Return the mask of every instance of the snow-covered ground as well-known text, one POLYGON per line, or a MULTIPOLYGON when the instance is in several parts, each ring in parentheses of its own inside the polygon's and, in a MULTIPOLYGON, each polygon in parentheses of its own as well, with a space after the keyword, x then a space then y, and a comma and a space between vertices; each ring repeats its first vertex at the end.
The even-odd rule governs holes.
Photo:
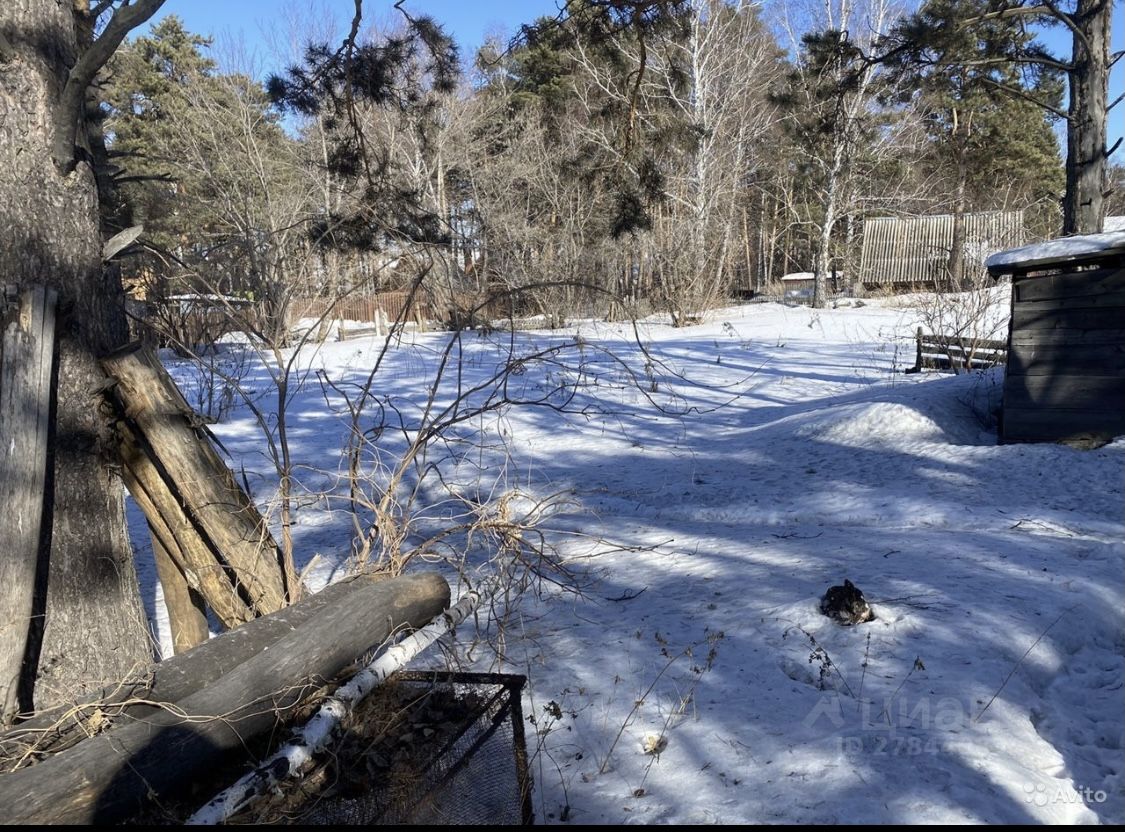
MULTIPOLYGON (((996 445, 994 418, 1002 373, 902 375, 914 358, 915 310, 896 299, 819 311, 766 304, 723 310, 700 326, 583 324, 581 348, 564 361, 531 361, 518 367, 510 393, 526 396, 583 373, 568 415, 546 406, 520 409, 455 426, 459 464, 445 472, 468 495, 518 488, 532 496, 568 492, 575 505, 551 521, 553 539, 579 573, 582 595, 549 589, 539 598, 526 597, 505 621, 506 669, 528 673, 537 819, 586 823, 717 822, 1119 822, 1125 820, 1125 439, 1092 451, 1056 445, 996 445), (818 613, 818 598, 847 577, 864 591, 878 617, 868 624, 844 628, 818 613)), ((310 493, 330 487, 346 432, 338 390, 326 392, 311 378, 291 404, 294 453, 310 493)), ((420 407, 446 335, 413 333, 389 350, 377 385, 404 409, 420 407)), ((311 498, 295 531, 301 560, 322 555, 311 581, 327 581, 347 556, 352 526, 311 498)), ((266 505, 272 476, 260 434, 244 406, 213 428, 266 505)), ((372 337, 308 349, 301 363, 343 385, 362 381, 383 345, 372 337)), ((464 338, 463 383, 469 387, 509 360, 505 333, 464 338)), ((170 640, 152 569, 142 570, 158 635, 170 640)), ((517 333, 519 350, 561 342, 564 333, 517 333)), ((170 360, 172 371, 189 384, 189 370, 170 360)), ((138 550, 148 545, 134 516, 138 550)))

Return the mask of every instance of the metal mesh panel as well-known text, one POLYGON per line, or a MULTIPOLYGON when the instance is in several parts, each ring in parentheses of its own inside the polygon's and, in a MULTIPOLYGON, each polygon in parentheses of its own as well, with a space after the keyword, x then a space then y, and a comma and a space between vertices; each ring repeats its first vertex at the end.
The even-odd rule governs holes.
POLYGON ((369 743, 362 755, 345 754, 333 763, 350 776, 344 788, 338 783, 318 796, 305 795, 305 809, 288 806, 288 818, 304 824, 366 825, 375 823, 465 825, 496 825, 532 823, 530 784, 522 719, 521 692, 526 678, 514 675, 407 672, 395 676, 394 693, 399 703, 406 703, 395 713, 394 729, 379 728, 382 741, 369 743), (428 717, 410 711, 435 706, 446 714, 442 733, 426 726, 428 717))

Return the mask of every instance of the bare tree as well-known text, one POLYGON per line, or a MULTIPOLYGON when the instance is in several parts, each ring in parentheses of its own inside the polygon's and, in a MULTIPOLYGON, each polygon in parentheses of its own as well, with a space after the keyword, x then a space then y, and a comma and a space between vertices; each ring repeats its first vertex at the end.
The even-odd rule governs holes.
MULTIPOLYGON (((893 10, 890 0, 823 0, 802 23, 806 33, 799 38, 802 45, 797 64, 783 97, 788 109, 788 120, 807 165, 815 173, 811 180, 818 195, 818 216, 806 219, 817 229, 813 307, 824 307, 827 299, 827 277, 833 272, 832 243, 837 224, 845 214, 853 160, 863 151, 862 144, 877 135, 870 130, 877 83, 877 67, 865 59, 872 45, 891 23, 893 10)), ((790 38, 797 44, 797 31, 789 19, 790 38)))

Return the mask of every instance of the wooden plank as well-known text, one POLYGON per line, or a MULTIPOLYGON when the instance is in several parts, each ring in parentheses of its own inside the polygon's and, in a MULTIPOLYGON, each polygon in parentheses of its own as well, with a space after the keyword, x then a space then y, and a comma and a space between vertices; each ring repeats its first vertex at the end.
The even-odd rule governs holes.
POLYGON ((1030 375, 1058 375, 1125 376, 1125 343, 1100 345, 1014 345, 1008 358, 1008 372, 1009 376, 1030 375))
POLYGON ((1125 287, 1121 291, 1074 297, 1044 299, 1036 301, 1019 300, 1018 308, 1036 311, 1114 308, 1125 318, 1125 287))
POLYGON ((194 780, 235 753, 245 754, 246 741, 272 729, 312 692, 336 677, 366 651, 385 642, 392 633, 425 625, 449 606, 449 587, 439 575, 421 574, 358 587, 280 640, 206 687, 159 712, 88 739, 72 749, 0 778, 0 805, 4 805, 7 824, 78 823, 116 823, 129 819, 150 801, 157 803, 191 787, 194 780))
POLYGON ((1083 410, 1125 410, 1125 379, 1118 377, 1070 376, 1064 377, 1042 376, 1010 376, 1005 379, 1004 390, 1004 406, 1015 408, 1053 408, 1083 410))
MULTIPOLYGON (((140 450, 152 461, 178 503, 190 517, 193 526, 209 544, 219 563, 229 568, 229 575, 251 609, 258 615, 276 611, 286 604, 287 598, 277 545, 249 496, 243 492, 203 431, 195 423, 195 416, 151 349, 135 344, 102 360, 103 369, 117 382, 112 392, 125 422, 129 424, 140 450)), ((158 503, 158 509, 171 511, 158 503)))
POLYGON ((31 285, 19 293, 18 310, 4 322, 0 369, 0 505, 5 515, 0 525, 0 725, 7 725, 19 709, 18 692, 33 610, 45 500, 52 393, 52 372, 55 348, 55 290, 31 285))
POLYGON ((121 421, 116 428, 122 440, 120 446, 125 484, 134 500, 147 518, 154 540, 159 540, 163 549, 176 563, 190 587, 198 591, 225 627, 231 628, 254 619, 255 612, 228 577, 226 570, 209 543, 194 524, 190 513, 177 497, 169 484, 148 456, 139 449, 137 439, 130 425, 121 421))
POLYGON ((1125 270, 1117 269, 1100 269, 1083 272, 1035 277, 1025 277, 1016 279, 1013 285, 1013 293, 1018 303, 1028 302, 1077 299, 1119 294, 1125 289, 1125 270))
POLYGON ((1120 328, 1095 330, 1075 329, 1040 330, 1019 330, 1013 327, 1010 339, 1013 349, 1017 346, 1057 346, 1108 345, 1125 343, 1125 329, 1120 328))
POLYGON ((1090 330, 1106 330, 1119 328, 1125 318, 1120 308, 1106 308, 1058 309, 1040 308, 1039 304, 1032 307, 1018 303, 1014 308, 1012 325, 1014 329, 1023 332, 1034 330, 1063 330, 1067 329, 1090 330))
POLYGON ((195 590, 191 588, 182 570, 166 548, 159 535, 150 530, 153 555, 169 620, 174 653, 181 654, 209 639, 209 631, 203 597, 195 590))
POLYGON ((1024 441, 1052 441, 1073 440, 1091 437, 1111 438, 1125 434, 1125 412, 1092 411, 1055 409, 1033 409, 1009 407, 1006 403, 1003 412, 1002 439, 1007 442, 1024 441))

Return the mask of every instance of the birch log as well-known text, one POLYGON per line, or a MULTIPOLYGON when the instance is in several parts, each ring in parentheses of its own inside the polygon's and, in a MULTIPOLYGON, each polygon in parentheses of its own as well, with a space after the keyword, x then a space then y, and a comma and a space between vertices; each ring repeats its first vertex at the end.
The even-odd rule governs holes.
POLYGON ((245 753, 246 741, 271 729, 301 701, 369 649, 387 640, 397 629, 422 627, 449 604, 449 587, 438 574, 421 574, 359 587, 284 638, 208 686, 169 707, 147 717, 88 739, 66 752, 0 778, 0 806, 4 807, 2 822, 9 824, 82 823, 115 823, 127 820, 148 804, 175 796, 234 753, 245 753))
POLYGON ((494 576, 467 593, 439 618, 406 638, 376 658, 333 695, 306 724, 296 731, 293 739, 268 759, 197 811, 188 821, 188 825, 214 825, 225 822, 283 780, 297 775, 312 763, 314 755, 326 749, 338 731, 345 717, 374 690, 421 652, 461 623, 478 608, 482 600, 493 596, 502 583, 502 576, 494 576))

